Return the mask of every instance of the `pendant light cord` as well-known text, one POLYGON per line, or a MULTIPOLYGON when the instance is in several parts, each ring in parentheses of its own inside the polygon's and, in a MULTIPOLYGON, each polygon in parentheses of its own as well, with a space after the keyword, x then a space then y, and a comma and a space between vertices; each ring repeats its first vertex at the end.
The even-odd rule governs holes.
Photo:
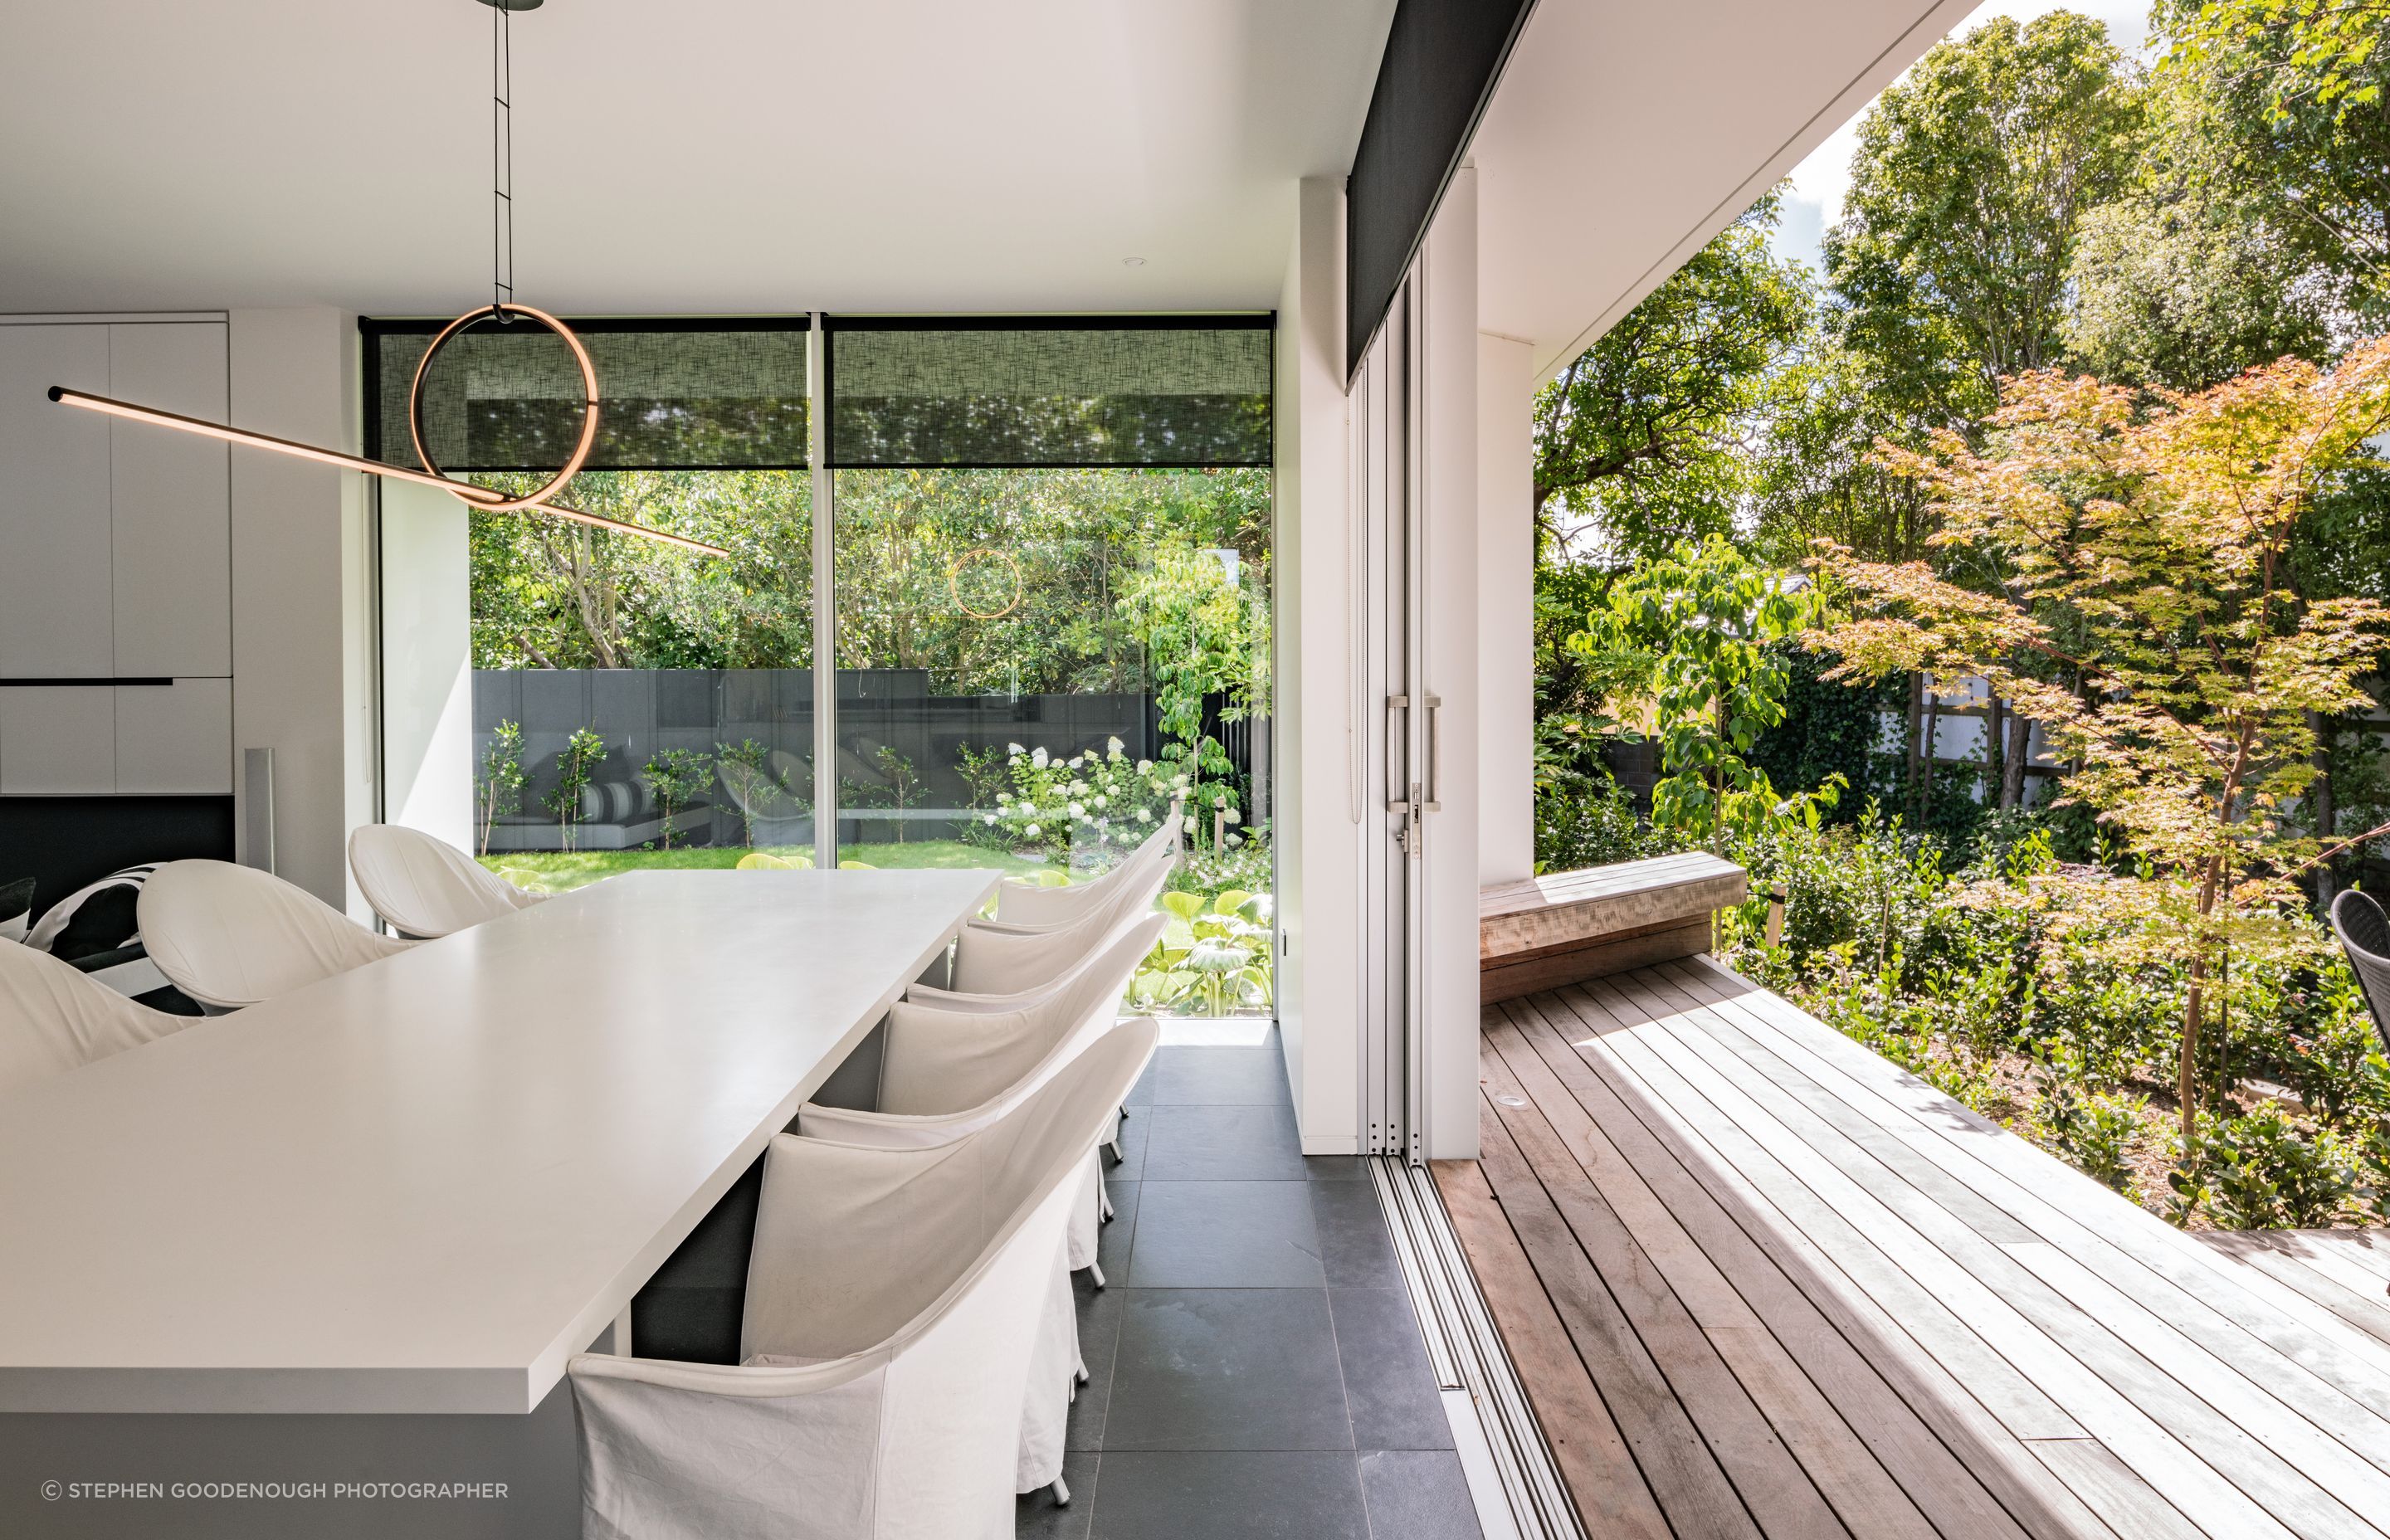
POLYGON ((514 256, 512 174, 510 8, 501 0, 492 5, 494 16, 493 63, 493 170, 494 188, 493 308, 502 325, 511 321, 508 307, 514 301, 514 256))

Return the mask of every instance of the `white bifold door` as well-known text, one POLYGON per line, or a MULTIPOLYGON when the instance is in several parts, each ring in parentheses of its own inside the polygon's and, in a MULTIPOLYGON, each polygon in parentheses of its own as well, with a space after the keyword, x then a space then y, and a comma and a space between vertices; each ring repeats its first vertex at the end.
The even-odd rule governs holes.
POLYGON ((1441 699, 1425 687, 1421 447, 1419 285, 1407 281, 1354 381, 1350 405, 1358 557, 1357 645, 1364 789, 1362 828, 1362 1088, 1364 1152, 1425 1159, 1426 1012, 1425 879, 1441 802, 1437 782, 1441 699))

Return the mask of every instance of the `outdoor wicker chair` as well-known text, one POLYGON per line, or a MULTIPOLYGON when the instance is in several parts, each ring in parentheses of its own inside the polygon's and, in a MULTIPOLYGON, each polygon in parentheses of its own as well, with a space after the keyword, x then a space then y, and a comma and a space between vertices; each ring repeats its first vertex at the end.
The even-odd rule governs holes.
POLYGON ((2348 890, 2335 897, 2331 911, 2332 923, 2350 964, 2358 978, 2385 1051, 2390 1051, 2390 918, 2374 899, 2360 891, 2348 890))

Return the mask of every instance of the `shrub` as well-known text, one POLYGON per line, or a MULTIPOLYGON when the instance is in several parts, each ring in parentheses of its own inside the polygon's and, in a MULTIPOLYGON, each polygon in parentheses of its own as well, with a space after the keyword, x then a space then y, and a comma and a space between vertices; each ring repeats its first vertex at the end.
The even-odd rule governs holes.
POLYGON ((2238 1117, 2201 1120, 2200 1130, 2185 1158, 2169 1175, 2179 1210, 2204 1213, 2229 1228, 2316 1227, 2331 1225, 2358 1192, 2358 1152, 2335 1132, 2303 1130, 2272 1103, 2261 1103, 2255 1110, 2238 1117))
MULTIPOLYGON (((994 810, 980 814, 982 828, 997 833, 1014 850, 1047 853, 1068 859, 1078 852, 1098 857, 1097 866, 1145 841, 1189 786, 1190 776, 1163 763, 1129 760, 1120 738, 1112 738, 1103 748, 1086 750, 1066 759, 1014 743, 1008 748, 1006 766, 1012 790, 996 792, 994 810)), ((1245 844, 1241 812, 1230 802, 1223 804, 1231 850, 1245 844)))
POLYGON ((1535 811, 1536 867, 1538 872, 1573 870, 1666 853, 1684 846, 1641 822, 1627 792, 1607 773, 1560 772, 1538 788, 1535 811))

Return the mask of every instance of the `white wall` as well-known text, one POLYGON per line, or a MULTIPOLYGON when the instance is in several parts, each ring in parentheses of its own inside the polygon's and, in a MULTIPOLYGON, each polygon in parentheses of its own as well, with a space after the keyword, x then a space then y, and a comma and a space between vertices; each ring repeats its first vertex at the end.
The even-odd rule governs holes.
POLYGON ((1531 415, 1535 388, 1532 344, 1523 340, 1480 331, 1477 351, 1477 541, 1479 764, 1481 785, 1478 879, 1482 886, 1533 876, 1534 613, 1533 439, 1531 415))
POLYGON ((1279 701, 1277 841, 1281 921, 1287 950, 1281 957, 1279 1005, 1282 1042, 1304 1151, 1347 1155, 1359 1149, 1358 795, 1354 777, 1352 548, 1345 489, 1343 253, 1345 208, 1340 178, 1309 178, 1300 183, 1296 240, 1289 260, 1279 315, 1275 530, 1279 701))
POLYGON ((383 777, 387 821, 425 831, 468 852, 475 849, 473 815, 469 516, 460 501, 434 489, 390 480, 380 488, 380 597, 382 615, 383 777))
POLYGON ((1477 905, 1483 804, 1478 744, 1483 737, 1479 698, 1479 391, 1477 174, 1466 166, 1457 173, 1428 232, 1420 260, 1424 300, 1420 373, 1424 558, 1424 692, 1440 699, 1432 793, 1442 808, 1424 819, 1425 864, 1426 1153, 1430 1159, 1474 1159, 1478 1152, 1479 955, 1477 905))
MULTIPOLYGON (((250 747, 275 750, 276 846, 279 875, 361 918, 370 912, 353 890, 344 857, 347 831, 374 816, 372 572, 362 476, 237 445, 231 458, 235 764, 250 747)), ((355 318, 328 307, 231 312, 229 420, 240 427, 331 447, 356 448, 357 366, 355 318)))

